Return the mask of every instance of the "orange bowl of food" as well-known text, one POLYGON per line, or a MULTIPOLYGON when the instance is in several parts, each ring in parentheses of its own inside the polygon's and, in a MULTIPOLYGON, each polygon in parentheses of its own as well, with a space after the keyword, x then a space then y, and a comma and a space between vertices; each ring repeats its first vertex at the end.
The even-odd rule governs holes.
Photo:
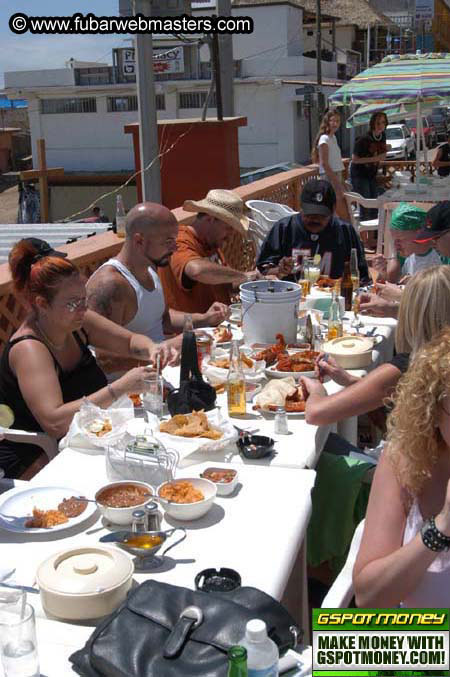
POLYGON ((217 488, 215 483, 207 479, 201 478, 192 478, 181 478, 164 483, 158 487, 157 494, 160 503, 166 513, 175 519, 186 521, 198 519, 206 514, 210 509, 214 503, 217 492, 217 488))

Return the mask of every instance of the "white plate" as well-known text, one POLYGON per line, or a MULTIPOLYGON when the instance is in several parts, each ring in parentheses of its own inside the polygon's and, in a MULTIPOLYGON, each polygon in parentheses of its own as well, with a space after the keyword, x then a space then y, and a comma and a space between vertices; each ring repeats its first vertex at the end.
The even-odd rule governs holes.
MULTIPOLYGON (((241 327, 231 326, 232 340, 238 340, 241 344, 243 341, 243 335, 241 327)), ((215 327, 206 327, 201 329, 209 334, 214 340, 214 331, 215 327)), ((231 344, 231 340, 226 342, 216 343, 217 346, 223 348, 229 348, 231 344)), ((228 325, 228 321, 227 323, 223 323, 224 325, 228 325)))
POLYGON ((275 366, 265 367, 265 373, 270 377, 276 378, 280 378, 293 377, 298 380, 301 376, 305 376, 311 378, 317 378, 315 371, 292 372, 284 371, 278 371, 275 366))
POLYGON ((22 489, 16 487, 1 495, 0 512, 15 518, 10 520, 0 516, 0 528, 10 531, 28 534, 52 533, 65 530, 86 521, 98 510, 95 503, 88 502, 87 507, 78 517, 69 518, 68 522, 47 529, 39 528, 26 528, 25 523, 32 515, 33 508, 35 507, 41 510, 57 509, 59 503, 65 498, 82 496, 83 492, 76 489, 64 487, 45 487, 37 486, 32 488, 22 489))

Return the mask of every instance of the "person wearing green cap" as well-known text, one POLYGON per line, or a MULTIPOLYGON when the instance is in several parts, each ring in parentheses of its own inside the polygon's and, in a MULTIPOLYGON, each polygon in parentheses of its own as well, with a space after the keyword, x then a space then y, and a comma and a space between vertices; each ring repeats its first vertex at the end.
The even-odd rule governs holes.
POLYGON ((421 270, 441 263, 439 255, 434 248, 430 247, 429 243, 418 244, 415 240, 417 234, 424 226, 427 213, 426 211, 410 203, 403 202, 393 211, 390 226, 390 234, 393 241, 396 257, 388 261, 384 256, 374 257, 373 264, 382 274, 388 282, 397 283, 406 276, 410 276, 421 270))

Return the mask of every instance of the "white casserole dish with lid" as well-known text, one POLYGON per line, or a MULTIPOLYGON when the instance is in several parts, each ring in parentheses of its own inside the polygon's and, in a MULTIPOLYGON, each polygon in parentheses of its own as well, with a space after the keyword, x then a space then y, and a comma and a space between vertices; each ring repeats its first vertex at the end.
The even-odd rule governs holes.
POLYGON ((327 353, 334 358, 339 366, 345 369, 360 369, 370 366, 372 358, 373 341, 369 338, 357 335, 355 336, 345 336, 336 338, 326 342, 323 346, 323 351, 327 353))
POLYGON ((39 586, 42 605, 46 613, 59 619, 76 620, 97 619, 112 613, 124 600, 131 586, 134 567, 131 557, 119 549, 102 546, 69 548, 54 554, 42 562, 38 568, 36 578, 39 586))

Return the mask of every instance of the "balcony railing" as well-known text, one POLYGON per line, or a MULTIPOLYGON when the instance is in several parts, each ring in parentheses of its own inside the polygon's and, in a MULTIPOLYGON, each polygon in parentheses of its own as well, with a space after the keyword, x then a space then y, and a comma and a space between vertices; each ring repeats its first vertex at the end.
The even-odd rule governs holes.
MULTIPOLYGON (((243 200, 260 199, 285 204, 296 210, 300 209, 300 196, 303 185, 311 178, 318 176, 318 165, 310 166, 277 174, 234 189, 243 200)), ((107 259, 117 254, 123 243, 112 231, 108 232, 78 241, 72 244, 59 247, 68 252, 70 258, 80 269, 87 278, 107 259)), ((0 266, 0 349, 20 324, 26 311, 23 305, 13 292, 11 278, 8 265, 4 264, 0 266)), ((236 269, 243 270, 252 270, 255 264, 255 252, 252 244, 241 237, 234 237, 224 252, 228 264, 236 269)), ((395 170, 407 169, 415 173, 415 162, 392 161, 384 163, 386 176, 388 181, 395 170)), ((172 211, 179 223, 189 223, 195 218, 194 214, 184 211, 181 207, 172 211)), ((431 163, 420 162, 420 170, 432 173, 431 163)))

